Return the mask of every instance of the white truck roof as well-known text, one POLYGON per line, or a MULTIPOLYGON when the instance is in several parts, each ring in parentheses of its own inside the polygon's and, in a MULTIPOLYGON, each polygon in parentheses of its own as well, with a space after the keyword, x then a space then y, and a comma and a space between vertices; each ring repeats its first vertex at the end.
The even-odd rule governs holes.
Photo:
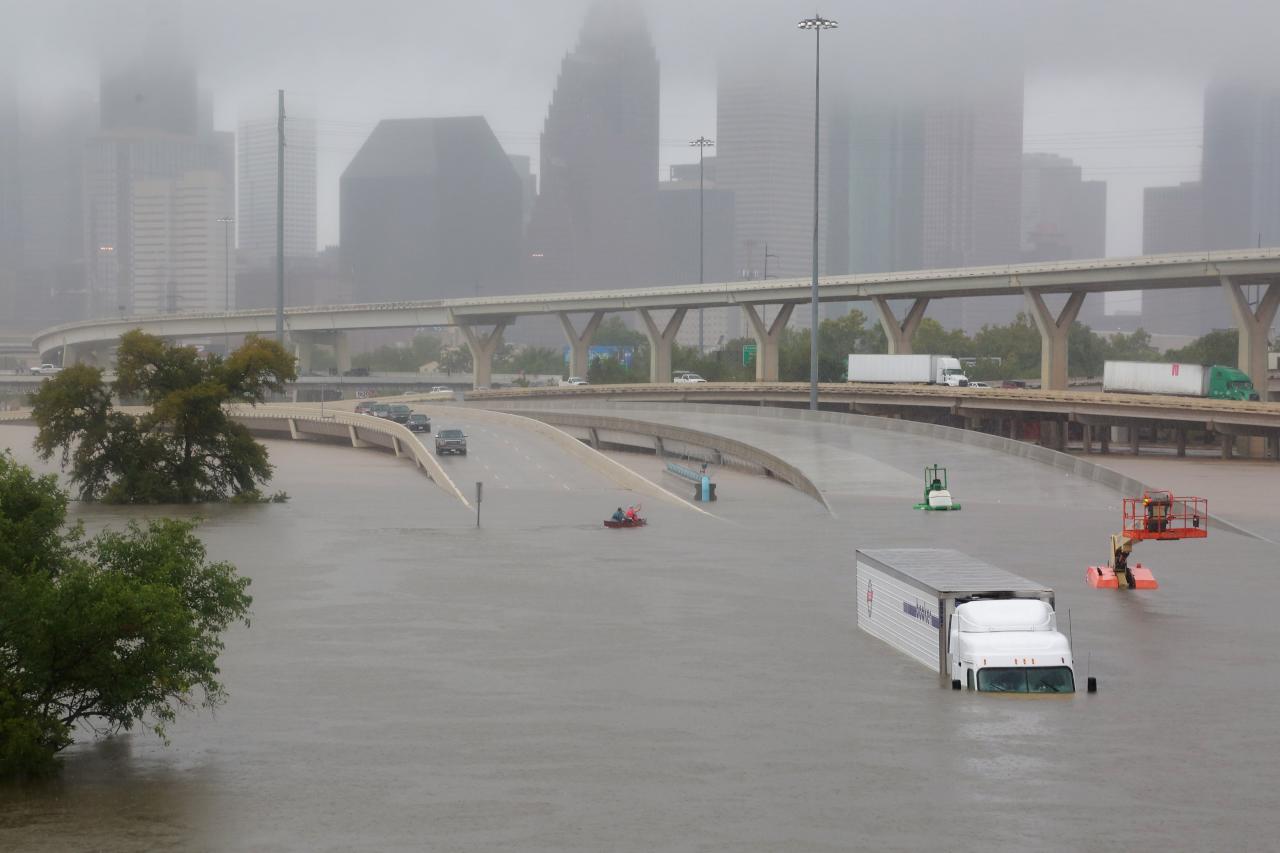
POLYGON ((1053 597, 1053 589, 1043 584, 1014 574, 955 550, 949 549, 905 548, 899 549, 856 550, 856 557, 917 587, 927 589, 941 597, 1005 593, 1029 597, 1053 597))
POLYGON ((959 630, 969 633, 1034 632, 1056 630, 1056 619, 1053 609, 1044 601, 1037 599, 987 599, 968 602, 960 605, 956 609, 959 630))

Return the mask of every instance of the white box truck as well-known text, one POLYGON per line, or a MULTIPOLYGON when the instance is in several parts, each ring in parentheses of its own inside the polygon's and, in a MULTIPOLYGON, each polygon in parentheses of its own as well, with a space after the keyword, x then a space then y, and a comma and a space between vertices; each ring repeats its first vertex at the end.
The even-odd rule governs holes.
POLYGON ((1248 375, 1234 367, 1219 365, 1117 361, 1106 361, 1104 365, 1103 390, 1109 392, 1185 396, 1247 401, 1258 400, 1259 396, 1248 375))
MULTIPOLYGON (((1017 576, 952 549, 908 549, 856 550, 858 627, 936 671, 942 684, 982 692, 1064 694, 1075 692, 1075 676, 1069 640, 1057 630, 1053 591, 1042 584, 1017 576)), ((1089 678, 1090 693, 1097 683, 1089 678)))
POLYGON ((953 386, 968 386, 968 380, 958 359, 950 356, 922 354, 890 355, 881 354, 850 354, 848 358, 847 380, 851 382, 938 384, 953 386))

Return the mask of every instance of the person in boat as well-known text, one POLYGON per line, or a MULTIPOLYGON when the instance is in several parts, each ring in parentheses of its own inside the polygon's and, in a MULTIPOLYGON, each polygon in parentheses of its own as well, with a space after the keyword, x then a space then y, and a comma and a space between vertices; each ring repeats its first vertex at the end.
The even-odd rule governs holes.
POLYGON ((629 506, 626 512, 625 517, 627 521, 634 523, 639 520, 638 509, 634 506, 629 506))
POLYGON ((626 515, 621 507, 618 507, 614 514, 612 516, 612 520, 619 523, 623 522, 626 517, 626 515))

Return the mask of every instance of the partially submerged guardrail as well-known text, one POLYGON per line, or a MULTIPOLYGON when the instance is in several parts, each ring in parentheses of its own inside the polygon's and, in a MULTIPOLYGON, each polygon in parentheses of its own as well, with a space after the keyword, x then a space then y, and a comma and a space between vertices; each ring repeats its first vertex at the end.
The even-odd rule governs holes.
POLYGON ((704 464, 702 471, 696 471, 671 461, 666 467, 666 473, 691 483, 695 485, 694 500, 706 502, 717 500, 716 485, 706 473, 704 464))

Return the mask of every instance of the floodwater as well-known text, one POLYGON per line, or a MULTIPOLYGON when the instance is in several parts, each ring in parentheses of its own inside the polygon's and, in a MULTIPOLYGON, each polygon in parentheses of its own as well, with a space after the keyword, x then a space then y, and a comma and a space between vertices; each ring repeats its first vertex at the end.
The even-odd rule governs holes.
MULTIPOLYGON (((0 849, 30 851, 348 851, 552 851, 1125 850, 1275 850, 1280 792, 1280 633, 1275 616, 1280 580, 1276 546, 1217 531, 1204 542, 1142 545, 1163 587, 1149 594, 1094 591, 1083 584, 1084 566, 1102 559, 1118 515, 1116 494, 1024 460, 901 438, 890 454, 886 435, 855 432, 827 460, 842 484, 831 510, 777 482, 724 471, 713 517, 647 498, 648 529, 606 532, 599 520, 634 497, 521 431, 472 423, 455 416, 471 435, 471 455, 443 461, 466 493, 485 481, 481 522, 402 461, 374 451, 281 441, 269 444, 287 505, 207 508, 203 534, 213 558, 230 560, 253 579, 253 627, 232 630, 221 665, 231 700, 215 714, 183 715, 171 729, 171 747, 140 733, 69 748, 60 779, 36 785, 0 787, 0 849), (1078 660, 1101 680, 1099 694, 1019 699, 950 692, 925 668, 856 629, 852 549, 923 544, 958 548, 1057 588, 1064 625, 1069 610, 1078 660), (917 466, 954 452, 952 483, 963 513, 915 513, 917 466)), ((0 441, 29 459, 30 429, 0 426, 0 441)), ((90 526, 125 521, 127 510, 87 506, 79 511, 90 526)))

